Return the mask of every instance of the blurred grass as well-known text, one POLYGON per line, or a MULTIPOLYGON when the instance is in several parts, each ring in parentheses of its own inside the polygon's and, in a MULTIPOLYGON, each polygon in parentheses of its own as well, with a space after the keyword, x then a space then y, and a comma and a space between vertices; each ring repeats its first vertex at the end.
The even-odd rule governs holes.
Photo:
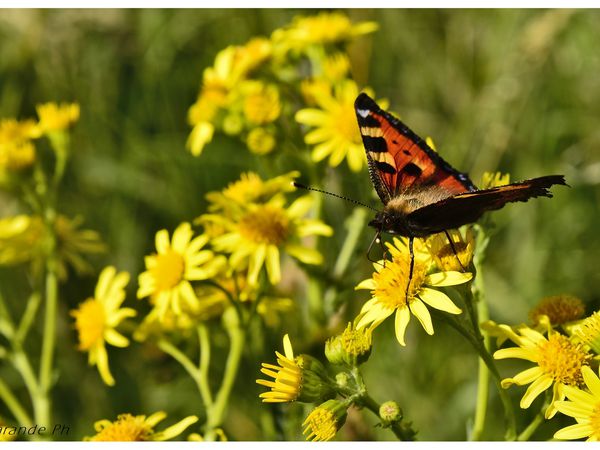
MULTIPOLYGON (((469 172, 476 184, 484 170, 510 171, 513 180, 563 172, 572 188, 556 187, 555 198, 510 206, 493 215, 498 228, 489 248, 484 277, 493 319, 510 324, 526 321, 528 309, 544 296, 566 292, 578 295, 588 304, 588 313, 599 308, 598 231, 600 224, 600 127, 600 69, 598 12, 560 10, 348 10, 352 20, 377 20, 381 29, 371 38, 360 38, 351 48, 354 78, 373 87, 420 136, 432 136, 441 155, 460 170, 469 172)), ((205 192, 220 189, 249 169, 272 175, 266 163, 232 140, 218 136, 197 159, 183 149, 189 130, 185 114, 197 96, 202 70, 212 64, 215 54, 229 44, 242 44, 254 35, 265 35, 289 22, 300 10, 0 10, 0 116, 33 117, 35 103, 57 99, 80 102, 83 116, 75 129, 73 156, 61 194, 63 211, 70 215, 82 214, 86 225, 99 231, 109 246, 109 254, 94 259, 97 269, 110 263, 135 275, 142 270, 143 256, 151 250, 155 231, 195 217, 205 210, 205 192)), ((72 276, 64 288, 60 316, 59 380, 55 393, 57 422, 73 425, 70 440, 91 434, 93 421, 126 412, 148 414, 163 408, 174 418, 197 413, 200 402, 193 385, 179 367, 151 347, 134 343, 129 349, 109 352, 117 386, 105 389, 95 370, 86 367, 84 354, 78 354, 68 311, 91 293, 95 279, 72 276)), ((423 439, 464 440, 467 420, 473 413, 476 384, 476 357, 454 332, 437 323, 435 338, 428 338, 417 325, 409 328, 407 348, 397 346, 389 323, 377 330, 373 355, 364 370, 374 398, 398 400, 423 439)), ((258 362, 244 361, 225 428, 234 439, 282 438, 274 429, 267 437, 260 432, 260 417, 269 410, 257 399, 258 362)), ((340 297, 349 300, 348 317, 358 310, 367 297, 351 292, 352 285, 370 274, 364 254, 372 236, 368 231, 349 273, 356 274, 340 297)), ((366 172, 361 186, 344 185, 345 167, 327 172, 345 195, 367 202, 374 199, 366 172)), ((366 427, 353 413, 340 437, 390 439, 389 431, 366 427)), ((301 405, 274 407, 285 419, 286 438, 300 439, 301 405)), ((352 206, 326 198, 325 220, 340 229, 352 206)), ((502 438, 501 410, 493 391, 487 438, 502 438)), ((15 213, 15 202, 0 192, 1 215, 15 213)), ((0 282, 13 288, 20 282, 2 269, 0 282)), ((331 239, 331 250, 340 249, 342 235, 331 239)), ((279 338, 262 353, 269 356, 279 345, 279 338)), ((548 438, 553 431, 542 429, 535 438, 548 438)), ((516 405, 523 390, 511 389, 516 405)), ((281 171, 299 167, 282 166, 268 162, 281 171)), ((216 368, 211 379, 221 379, 216 368)), ((135 282, 128 293, 134 298, 135 282)), ((515 372, 505 364, 506 374, 515 372)))

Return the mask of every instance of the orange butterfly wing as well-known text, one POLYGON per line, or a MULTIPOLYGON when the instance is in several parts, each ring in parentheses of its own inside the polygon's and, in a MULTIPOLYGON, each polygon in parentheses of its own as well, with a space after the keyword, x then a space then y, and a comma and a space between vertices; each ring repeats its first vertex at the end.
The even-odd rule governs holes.
POLYGON ((436 186, 447 190, 449 195, 477 190, 467 175, 454 169, 433 150, 417 135, 399 120, 380 108, 368 95, 361 93, 355 101, 355 109, 360 131, 366 151, 372 181, 382 201, 386 204, 395 196, 415 188, 421 188, 429 186, 436 186))

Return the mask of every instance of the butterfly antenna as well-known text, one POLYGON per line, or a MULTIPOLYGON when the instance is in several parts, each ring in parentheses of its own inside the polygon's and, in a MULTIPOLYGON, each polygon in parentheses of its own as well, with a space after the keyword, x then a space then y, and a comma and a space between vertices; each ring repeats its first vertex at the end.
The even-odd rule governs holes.
POLYGON ((378 210, 368 205, 353 199, 323 190, 308 186, 298 183, 294 181, 292 183, 294 187, 311 191, 319 192, 320 193, 329 195, 355 204, 365 207, 374 211, 379 212, 378 210))

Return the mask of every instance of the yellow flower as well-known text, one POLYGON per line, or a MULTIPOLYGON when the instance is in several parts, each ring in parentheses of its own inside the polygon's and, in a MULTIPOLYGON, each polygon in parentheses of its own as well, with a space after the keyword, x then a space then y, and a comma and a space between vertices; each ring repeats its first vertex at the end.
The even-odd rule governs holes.
POLYGON ((199 156, 206 144, 208 144, 212 139, 214 132, 214 126, 211 122, 202 121, 195 124, 188 138, 186 145, 194 156, 199 156))
POLYGON ((317 15, 306 17, 296 17, 293 22, 289 27, 276 30, 272 35, 272 39, 277 46, 281 47, 280 51, 285 51, 290 49, 302 51, 308 46, 316 44, 331 44, 348 40, 356 36, 371 33, 377 30, 378 26, 373 22, 363 22, 353 25, 347 16, 338 12, 322 12, 317 15))
POLYGON ((519 346, 497 350, 494 354, 494 358, 498 359, 513 358, 523 359, 533 362, 536 366, 519 373, 513 377, 502 380, 502 387, 507 388, 513 384, 520 385, 530 384, 520 403, 521 408, 527 409, 536 398, 544 391, 553 386, 553 395, 552 402, 546 410, 545 415, 547 419, 552 418, 556 413, 555 401, 564 399, 565 386, 572 386, 576 387, 582 384, 581 368, 589 364, 591 356, 581 344, 575 343, 565 336, 550 330, 547 338, 537 331, 524 326, 518 330, 518 334, 506 325, 498 325, 504 329, 510 340, 519 346))
POLYGON ((298 123, 316 128, 307 133, 304 140, 306 144, 315 145, 312 152, 312 159, 318 162, 329 156, 329 164, 334 167, 339 165, 345 157, 349 166, 354 171, 359 171, 366 162, 365 152, 354 112, 354 102, 359 92, 358 88, 355 82, 351 80, 346 80, 335 86, 333 93, 314 98, 319 108, 306 108, 297 112, 295 118, 298 123))
POLYGON ((337 400, 328 400, 316 408, 308 415, 303 424, 305 428, 303 432, 307 440, 316 441, 328 441, 334 438, 338 430, 342 427, 345 422, 347 414, 347 405, 337 400))
POLYGON ((190 281, 208 279, 216 275, 223 266, 223 261, 220 257, 216 257, 211 250, 202 250, 209 238, 205 235, 196 236, 193 240, 193 232, 189 223, 181 223, 174 232, 170 243, 168 230, 160 230, 156 235, 155 242, 157 253, 145 258, 146 271, 139 275, 139 288, 137 292, 137 298, 143 298, 151 295, 150 302, 156 307, 159 319, 163 320, 169 310, 178 316, 186 308, 193 310, 199 307, 199 300, 196 295, 190 281))
POLYGON ((284 355, 276 351, 278 366, 266 363, 262 363, 261 372, 275 380, 273 381, 259 379, 255 382, 271 389, 270 390, 259 395, 263 402, 271 403, 284 402, 291 402, 297 399, 301 389, 302 377, 302 370, 295 361, 292 345, 288 333, 283 337, 284 355))
POLYGON ((570 295, 564 294, 543 298, 529 313, 529 317, 533 324, 537 324, 540 320, 540 316, 547 316, 550 322, 553 326, 562 325, 582 318, 585 313, 585 306, 579 298, 570 295))
POLYGON ((17 121, 14 119, 2 119, 0 122, 0 177, 3 172, 10 172, 22 170, 31 166, 35 160, 36 155, 34 146, 31 140, 40 137, 40 130, 36 122, 32 120, 17 121))
POLYGON ((481 185, 481 189, 489 189, 495 187, 506 185, 510 183, 510 174, 508 173, 503 174, 500 172, 484 172, 482 176, 481 185))
POLYGON ((467 282, 472 279, 472 274, 453 271, 446 271, 427 274, 430 267, 429 260, 415 252, 414 267, 412 277, 409 281, 409 273, 410 261, 408 250, 399 239, 394 239, 394 245, 387 243, 393 260, 374 264, 375 271, 371 278, 361 282, 355 289, 367 289, 371 291, 373 297, 364 304, 358 317, 357 329, 369 325, 373 329, 395 312, 395 333, 398 341, 403 347, 405 332, 410 319, 411 313, 417 318, 427 333, 431 335, 434 333, 431 317, 426 305, 453 314, 460 314, 461 310, 442 292, 431 288, 457 285, 467 282))
POLYGON ((41 220, 38 216, 19 215, 0 219, 0 265, 13 265, 32 260, 38 253, 39 244, 44 232, 43 225, 41 220))
POLYGON ((326 57, 322 64, 321 76, 330 81, 335 83, 343 80, 347 76, 350 69, 350 61, 348 55, 344 53, 338 52, 326 57))
POLYGON ((445 233, 440 233, 433 235, 427 239, 426 243, 437 266, 440 270, 449 271, 463 271, 468 268, 473 258, 475 241, 472 228, 468 227, 464 236, 459 230, 449 230, 448 233, 452 241, 452 245, 449 241, 445 233))
POLYGON ((372 330, 369 328, 355 328, 352 323, 348 323, 347 327, 342 333, 327 340, 325 346, 325 356, 332 364, 347 364, 351 366, 365 362, 370 357, 372 342, 372 330))
POLYGON ((301 174, 295 170, 286 174, 264 181, 263 181, 259 175, 253 172, 242 173, 240 179, 231 183, 222 191, 209 192, 205 197, 210 203, 208 208, 210 212, 223 211, 238 211, 239 208, 253 202, 266 202, 276 194, 282 192, 287 192, 295 190, 292 183, 301 174))
POLYGON ((36 109, 39 119, 39 126, 42 132, 46 134, 67 129, 74 123, 78 121, 80 114, 80 106, 76 103, 63 103, 59 104, 51 102, 43 104, 37 104, 36 109))
POLYGON ((272 131, 265 128, 258 127, 251 130, 248 134, 246 141, 247 145, 251 152, 260 155, 264 155, 270 153, 275 148, 276 144, 276 140, 275 136, 272 131))
POLYGON ((121 348, 129 346, 129 340, 116 331, 116 327, 125 319, 136 315, 136 311, 130 308, 119 308, 125 299, 125 287, 129 281, 129 274, 125 272, 117 273, 115 267, 109 266, 104 269, 100 275, 95 290, 94 297, 82 302, 77 309, 70 312, 75 319, 75 326, 79 335, 79 350, 89 352, 89 365, 97 365, 100 374, 105 384, 113 386, 115 382, 110 372, 105 343, 121 348))
POLYGON ((331 236, 332 232, 331 228, 318 220, 304 218, 312 206, 313 200, 311 196, 304 196, 299 198, 286 208, 284 195, 276 195, 266 203, 251 203, 233 219, 223 216, 212 215, 206 218, 222 225, 227 230, 224 234, 213 239, 212 244, 216 250, 232 254, 229 260, 232 268, 239 271, 248 268, 248 282, 256 285, 261 268, 266 265, 269 281, 275 285, 281 280, 280 249, 303 263, 317 265, 322 263, 322 255, 316 250, 302 245, 298 239, 313 235, 331 236))
POLYGON ((600 354, 600 312, 594 312, 593 314, 573 325, 570 330, 572 335, 588 346, 591 347, 596 354, 600 354))
POLYGON ((270 388, 270 391, 262 393, 258 396, 266 403, 272 403, 291 402, 297 400, 301 402, 316 402, 332 398, 336 395, 329 381, 325 368, 320 361, 308 355, 302 354, 295 357, 288 334, 283 337, 284 350, 285 356, 276 351, 278 366, 262 362, 261 372, 274 379, 274 381, 258 379, 256 383, 270 388))
POLYGON ((263 125, 275 121, 279 116, 281 112, 281 106, 279 96, 279 92, 276 86, 272 84, 265 84, 259 81, 252 80, 244 83, 240 86, 240 90, 244 97, 243 104, 243 109, 245 117, 251 124, 258 125, 263 125))
POLYGON ((569 386, 564 386, 564 394, 570 401, 556 401, 555 406, 558 411, 568 416, 575 418, 577 424, 568 426, 557 431, 554 435, 554 439, 569 440, 587 438, 588 441, 596 441, 600 440, 600 380, 591 368, 584 365, 581 369, 582 377, 588 391, 569 386))
POLYGON ((128 413, 119 415, 116 421, 102 420, 98 421, 93 425, 97 434, 91 437, 85 438, 85 440, 92 441, 120 442, 131 441, 164 441, 172 439, 180 434, 191 425, 199 421, 196 416, 189 416, 160 432, 156 432, 154 429, 158 423, 165 419, 167 414, 161 411, 148 416, 142 415, 134 416, 128 413))

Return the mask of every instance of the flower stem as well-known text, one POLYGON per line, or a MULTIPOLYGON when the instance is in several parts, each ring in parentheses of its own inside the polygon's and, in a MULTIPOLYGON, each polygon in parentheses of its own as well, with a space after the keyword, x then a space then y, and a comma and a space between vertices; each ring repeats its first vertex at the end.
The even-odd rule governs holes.
POLYGON ((208 329, 205 324, 202 323, 197 327, 200 346, 200 354, 199 377, 197 382, 205 405, 207 408, 212 406, 213 401, 209 383, 209 370, 211 353, 210 342, 210 337, 208 329))
POLYGON ((194 363, 180 350, 174 345, 170 342, 164 338, 161 338, 157 344, 159 348, 170 356, 178 362, 188 373, 195 381, 198 377, 199 372, 194 363))
POLYGON ((231 392, 236 378, 244 347, 246 333, 236 309, 230 308, 229 312, 226 312, 224 316, 224 324, 230 338, 230 347, 222 383, 214 402, 207 411, 207 418, 206 429, 204 437, 205 441, 215 441, 218 436, 218 429, 222 424, 231 392))
POLYGON ((33 422, 31 418, 19 401, 14 395, 8 386, 4 382, 0 377, 0 397, 16 420, 21 426, 25 426, 29 427, 33 425, 33 422))
POLYGON ((545 400, 538 413, 530 423, 517 437, 517 441, 528 441, 541 424, 545 422, 545 412, 549 405, 551 401, 551 396, 550 391, 546 392, 545 400))
MULTIPOLYGON (((335 280, 340 280, 344 275, 352 258, 355 249, 360 239, 367 217, 368 209, 361 207, 356 207, 346 223, 347 233, 334 266, 332 274, 335 280)), ((331 306, 334 301, 337 294, 337 289, 334 285, 326 290, 323 303, 327 306, 331 306)))
MULTIPOLYGON (((56 333, 57 304, 58 300, 58 282, 56 268, 57 262, 55 258, 55 241, 54 230, 49 230, 51 243, 46 263, 46 269, 45 290, 46 298, 43 339, 40 363, 38 400, 33 404, 37 405, 36 412, 36 422, 44 426, 50 426, 52 418, 51 415, 51 404, 50 393, 52 386, 53 364, 55 347, 56 333)), ((53 219, 50 223, 53 229, 53 219)))

